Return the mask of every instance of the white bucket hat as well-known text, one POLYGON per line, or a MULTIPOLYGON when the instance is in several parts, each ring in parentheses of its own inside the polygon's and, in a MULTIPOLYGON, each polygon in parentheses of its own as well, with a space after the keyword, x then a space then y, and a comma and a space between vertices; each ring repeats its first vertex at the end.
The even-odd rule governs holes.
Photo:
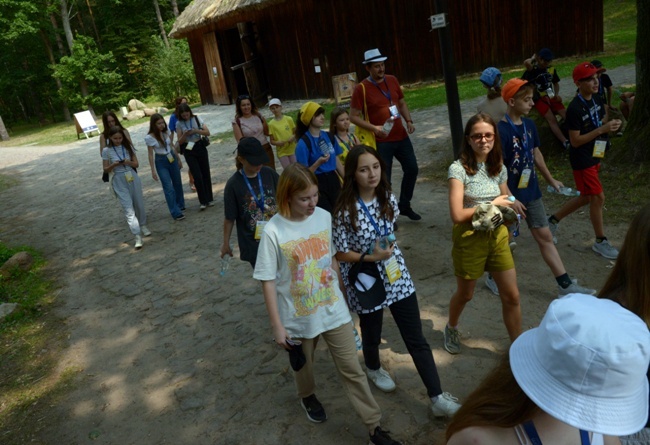
POLYGON ((510 351, 510 360, 512 371, 520 387, 539 408, 556 418, 574 427, 588 431, 617 436, 636 433, 644 427, 648 418, 648 381, 646 376, 650 359, 650 334, 647 326, 639 317, 612 301, 581 294, 571 294, 551 303, 539 327, 523 333, 512 345, 510 351))
POLYGON ((378 49, 376 48, 369 50, 365 51, 364 56, 365 60, 363 62, 364 65, 377 62, 382 62, 388 59, 387 58, 387 57, 382 55, 378 49))

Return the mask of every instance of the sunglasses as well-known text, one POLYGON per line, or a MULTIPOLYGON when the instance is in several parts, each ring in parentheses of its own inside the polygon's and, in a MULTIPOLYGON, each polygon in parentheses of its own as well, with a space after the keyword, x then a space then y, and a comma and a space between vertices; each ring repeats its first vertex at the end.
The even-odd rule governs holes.
POLYGON ((484 137, 487 142, 489 142, 493 141, 495 137, 495 133, 485 133, 483 134, 477 134, 469 135, 469 137, 472 141, 476 143, 480 142, 484 137))
POLYGON ((248 95, 241 95, 237 97, 237 101, 238 100, 242 101, 240 100, 250 99, 250 96, 248 95))

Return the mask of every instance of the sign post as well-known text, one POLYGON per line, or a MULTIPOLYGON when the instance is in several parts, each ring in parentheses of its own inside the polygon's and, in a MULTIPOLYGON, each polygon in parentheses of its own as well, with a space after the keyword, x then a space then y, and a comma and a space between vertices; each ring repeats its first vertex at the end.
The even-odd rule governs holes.
POLYGON ((430 17, 431 26, 431 30, 438 29, 447 100, 448 110, 454 155, 454 159, 457 159, 459 155, 463 136, 463 130, 462 117, 457 84, 453 50, 451 42, 451 36, 447 20, 447 11, 448 9, 447 0, 436 0, 435 3, 437 14, 430 17))
POLYGON ((96 131, 100 134, 98 127, 89 110, 84 111, 74 114, 74 118, 77 134, 78 140, 81 133, 83 133, 89 139, 89 133, 96 131))

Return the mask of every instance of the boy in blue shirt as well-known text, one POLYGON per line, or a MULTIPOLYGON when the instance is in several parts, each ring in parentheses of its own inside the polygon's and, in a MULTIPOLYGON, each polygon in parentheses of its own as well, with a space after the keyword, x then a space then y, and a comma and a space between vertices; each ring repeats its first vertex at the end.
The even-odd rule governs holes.
MULTIPOLYGON (((533 85, 521 79, 511 79, 502 87, 502 97, 508 106, 506 114, 497 126, 502 145, 504 163, 508 172, 508 188, 516 200, 512 208, 524 218, 540 250, 542 257, 551 270, 557 282, 559 297, 571 293, 596 294, 595 290, 581 287, 569 277, 554 243, 548 222, 536 171, 536 167, 549 185, 558 190, 564 185, 553 178, 545 163, 544 158, 539 148, 540 142, 536 127, 533 121, 525 117, 533 106, 533 85)), ((488 276, 486 283, 492 291, 492 287, 488 282, 492 278, 488 276)))

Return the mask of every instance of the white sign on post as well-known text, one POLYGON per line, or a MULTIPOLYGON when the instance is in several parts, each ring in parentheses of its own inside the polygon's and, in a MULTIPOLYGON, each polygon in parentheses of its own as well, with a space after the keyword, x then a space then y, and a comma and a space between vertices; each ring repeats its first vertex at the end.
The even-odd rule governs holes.
POLYGON ((446 13, 440 13, 442 14, 438 14, 430 16, 431 28, 431 30, 442 28, 446 27, 447 23, 446 17, 446 13))
POLYGON ((75 124, 78 138, 79 140, 79 136, 82 132, 88 139, 90 133, 96 131, 100 133, 97 125, 90 112, 87 110, 82 112, 76 113, 74 115, 75 124))

